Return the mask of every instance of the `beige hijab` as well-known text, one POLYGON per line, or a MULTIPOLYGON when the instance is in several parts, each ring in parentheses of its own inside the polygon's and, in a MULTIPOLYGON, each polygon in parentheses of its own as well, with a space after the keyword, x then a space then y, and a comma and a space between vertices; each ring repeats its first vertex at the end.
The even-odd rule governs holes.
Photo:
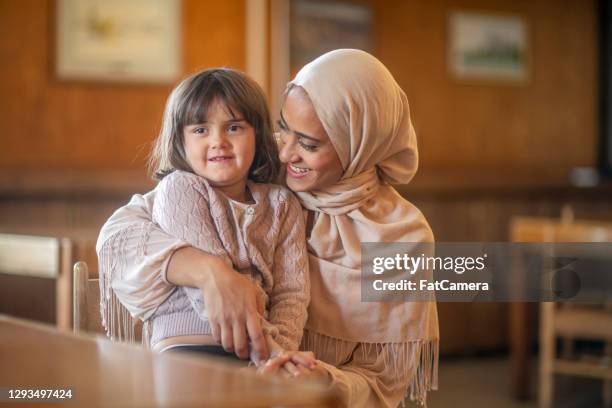
POLYGON ((421 367, 420 387, 432 389, 435 373, 422 373, 436 368, 439 332, 435 302, 361 302, 361 242, 433 242, 433 235, 425 218, 417 208, 398 194, 389 184, 405 184, 411 181, 418 167, 418 158, 416 136, 410 117, 409 105, 405 94, 383 64, 370 54, 358 50, 342 49, 327 53, 305 66, 290 84, 300 86, 307 92, 321 121, 339 156, 344 172, 339 182, 323 190, 298 193, 304 206, 316 213, 309 242, 312 293, 307 330, 345 341, 377 344, 402 343, 415 348, 426 367, 421 367))

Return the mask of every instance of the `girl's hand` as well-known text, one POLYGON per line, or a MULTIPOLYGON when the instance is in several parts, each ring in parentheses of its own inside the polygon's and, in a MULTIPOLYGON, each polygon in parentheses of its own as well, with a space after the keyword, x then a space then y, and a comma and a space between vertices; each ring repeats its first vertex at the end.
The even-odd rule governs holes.
POLYGON ((246 360, 249 356, 249 340, 256 353, 263 361, 269 356, 260 321, 264 305, 258 302, 257 289, 254 283, 231 268, 226 263, 219 259, 219 263, 212 267, 211 271, 199 286, 203 292, 205 306, 215 340, 219 342, 227 352, 234 352, 239 357, 246 360))

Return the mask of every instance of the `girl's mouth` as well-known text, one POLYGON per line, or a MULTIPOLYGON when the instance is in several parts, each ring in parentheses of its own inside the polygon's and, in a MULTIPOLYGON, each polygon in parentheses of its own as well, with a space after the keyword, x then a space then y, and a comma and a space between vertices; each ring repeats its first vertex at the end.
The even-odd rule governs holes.
POLYGON ((233 159, 233 157, 229 156, 218 156, 209 159, 210 162, 221 163, 223 163, 233 159))
POLYGON ((301 178, 306 176, 310 171, 310 169, 297 167, 289 163, 287 165, 287 174, 295 178, 301 178))

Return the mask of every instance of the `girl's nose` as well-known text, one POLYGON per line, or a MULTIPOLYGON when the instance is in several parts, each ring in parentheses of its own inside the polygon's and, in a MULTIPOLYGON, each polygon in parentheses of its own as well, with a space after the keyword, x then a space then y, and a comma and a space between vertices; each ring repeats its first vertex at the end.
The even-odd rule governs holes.
POLYGON ((211 135, 210 134, 210 139, 211 147, 214 148, 223 148, 228 146, 229 144, 227 137, 227 136, 224 131, 216 130, 218 131, 213 131, 211 135))

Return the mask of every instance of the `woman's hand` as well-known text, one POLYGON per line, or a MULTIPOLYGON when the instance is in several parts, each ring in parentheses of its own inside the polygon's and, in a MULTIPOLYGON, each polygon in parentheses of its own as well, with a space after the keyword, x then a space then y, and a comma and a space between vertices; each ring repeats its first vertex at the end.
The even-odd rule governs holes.
POLYGON ((330 382, 329 374, 322 365, 318 364, 312 352, 286 352, 281 355, 270 359, 257 370, 258 374, 265 375, 279 375, 288 378, 293 378, 303 380, 308 380, 324 382, 330 382))
POLYGON ((269 355, 261 326, 260 320, 264 310, 264 304, 258 303, 257 290, 255 284, 228 266, 223 259, 191 247, 186 247, 175 251, 170 260, 167 271, 167 280, 176 285, 197 287, 202 290, 206 309, 215 339, 229 352, 235 352, 238 357, 245 359, 249 357, 249 338, 256 353, 263 360, 267 359, 269 355))
POLYGON ((329 385, 331 382, 331 378, 329 372, 321 365, 317 364, 313 369, 309 370, 300 367, 301 370, 299 375, 295 377, 302 380, 315 381, 321 382, 329 385))

